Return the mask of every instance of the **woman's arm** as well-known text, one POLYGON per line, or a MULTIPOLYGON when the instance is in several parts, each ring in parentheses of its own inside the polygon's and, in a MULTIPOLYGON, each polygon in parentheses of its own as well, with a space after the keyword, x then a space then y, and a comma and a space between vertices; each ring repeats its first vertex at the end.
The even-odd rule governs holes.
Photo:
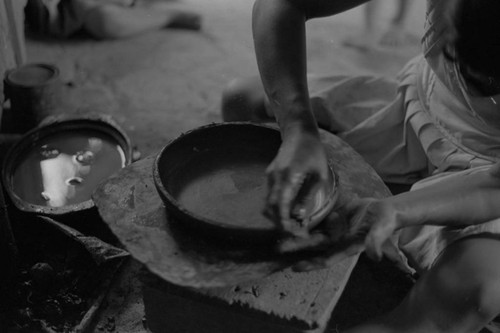
POLYGON ((368 224, 369 230, 365 242, 367 252, 374 257, 381 257, 383 243, 392 235, 395 230, 413 226, 426 225, 433 225, 455 227, 461 227, 484 223, 496 218, 500 218, 500 162, 489 168, 473 169, 461 173, 420 189, 379 200, 372 201, 367 203, 368 208, 361 209, 362 205, 354 211, 363 212, 350 221, 356 224, 368 224))
POLYGON ((334 211, 325 220, 321 229, 313 233, 308 239, 296 238, 290 238, 283 241, 279 249, 283 252, 292 252, 305 249, 320 251, 319 255, 313 258, 299 263, 294 268, 298 270, 311 270, 329 266, 338 262, 349 256, 365 251, 372 259, 380 259, 383 254, 383 248, 385 244, 394 234, 396 230, 408 227, 423 225, 432 225, 454 227, 464 227, 484 223, 500 217, 500 162, 489 168, 474 169, 462 172, 422 188, 383 199, 364 198, 350 202, 334 211))
POLYGON ((253 11, 253 32, 257 61, 264 88, 282 133, 283 143, 277 156, 268 169, 270 187, 266 212, 273 218, 278 221, 285 231, 297 234, 301 228, 293 219, 294 202, 299 191, 305 185, 312 191, 316 187, 326 182, 328 170, 326 156, 320 141, 316 121, 311 110, 307 83, 306 34, 305 24, 307 19, 335 14, 367 1, 365 0, 256 0, 253 11))

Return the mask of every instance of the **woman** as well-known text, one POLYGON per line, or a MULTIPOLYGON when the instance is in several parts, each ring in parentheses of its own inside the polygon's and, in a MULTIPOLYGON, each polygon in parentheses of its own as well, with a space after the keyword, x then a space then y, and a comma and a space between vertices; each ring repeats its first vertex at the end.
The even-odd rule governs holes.
MULTIPOLYGON (((353 88, 372 91, 387 81, 365 77, 351 80, 335 77, 307 80, 305 41, 305 23, 308 19, 336 14, 365 2, 361 0, 344 1, 296 0, 257 0, 254 7, 253 24, 256 54, 263 88, 257 80, 234 81, 223 96, 223 116, 225 120, 268 120, 273 114, 279 124, 283 141, 280 151, 268 169, 270 184, 267 211, 285 231, 293 232, 296 227, 291 215, 294 198, 306 179, 317 180, 320 184, 327 178, 326 157, 319 140, 318 125, 339 135, 361 154, 388 183, 413 184, 411 191, 381 200, 364 199, 344 207, 351 230, 344 237, 351 239, 353 246, 348 252, 364 250, 374 258, 379 258, 388 244, 395 244, 410 268, 420 273, 420 278, 400 306, 386 316, 352 329, 353 332, 478 332, 500 313, 500 85, 500 2, 496 0, 428 0, 425 33, 423 37, 423 55, 410 61, 398 76, 398 91, 396 99, 379 109, 363 110, 368 116, 360 120, 338 105, 342 97, 338 92, 353 88)), ((324 265, 336 259, 325 254, 324 265)))

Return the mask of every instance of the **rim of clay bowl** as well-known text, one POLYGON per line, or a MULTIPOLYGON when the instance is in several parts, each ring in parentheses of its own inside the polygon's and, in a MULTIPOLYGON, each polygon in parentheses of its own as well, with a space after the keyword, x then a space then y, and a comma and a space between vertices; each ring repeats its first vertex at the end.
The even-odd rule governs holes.
POLYGON ((33 143, 53 134, 62 131, 87 129, 101 131, 115 139, 124 151, 125 159, 125 166, 129 165, 132 160, 132 146, 129 138, 120 126, 115 122, 111 116, 103 114, 89 114, 83 115, 61 114, 60 115, 50 116, 46 118, 35 128, 26 133, 10 147, 6 154, 3 164, 2 171, 2 179, 4 188, 7 194, 17 209, 27 213, 34 213, 47 216, 58 216, 85 210, 95 207, 92 198, 79 203, 58 207, 52 207, 39 205, 27 202, 18 196, 13 189, 13 176, 17 162, 26 150, 33 147, 33 143))
MULTIPOLYGON (((247 122, 225 122, 223 123, 214 123, 206 125, 190 130, 171 140, 164 146, 156 156, 153 165, 153 178, 155 186, 168 212, 174 217, 183 222, 188 222, 188 227, 192 227, 196 230, 207 232, 216 239, 246 243, 262 244, 277 240, 281 233, 280 228, 270 229, 244 228, 231 225, 202 216, 188 209, 177 200, 167 189, 164 183, 160 172, 162 161, 170 147, 177 144, 189 136, 211 129, 219 127, 238 126, 242 126, 271 130, 275 132, 279 135, 280 132, 276 126, 264 124, 259 124, 247 122)), ((338 177, 329 160, 328 164, 331 175, 331 188, 322 206, 313 213, 307 217, 307 228, 311 229, 318 225, 328 214, 332 209, 338 197, 338 177)))
POLYGON ((52 64, 48 63, 28 63, 16 68, 5 71, 4 77, 7 84, 13 87, 25 88, 29 88, 42 86, 50 84, 58 80, 59 79, 60 71, 58 67, 52 64), (25 71, 31 69, 29 68, 44 69, 51 75, 45 79, 38 82, 22 82, 22 80, 17 80, 14 76, 17 74, 21 74, 25 71))

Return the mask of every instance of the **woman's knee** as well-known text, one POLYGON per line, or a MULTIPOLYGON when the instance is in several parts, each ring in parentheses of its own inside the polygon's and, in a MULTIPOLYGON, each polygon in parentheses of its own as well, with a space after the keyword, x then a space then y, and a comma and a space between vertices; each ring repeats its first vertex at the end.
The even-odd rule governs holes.
POLYGON ((463 260, 465 267, 459 271, 463 277, 463 281, 456 281, 465 285, 463 289, 471 291, 470 292, 477 316, 486 320, 490 320, 500 314, 500 239, 478 235, 461 241, 456 245, 461 248, 462 253, 459 262, 463 260))
POLYGON ((500 314, 500 275, 495 276, 497 277, 489 276, 483 277, 478 285, 478 290, 476 294, 477 312, 480 317, 487 321, 489 321, 496 317, 500 314))
POLYGON ((461 327, 480 328, 490 321, 500 313, 500 240, 486 237, 474 237, 461 240, 447 248, 435 265, 424 279, 429 285, 428 291, 441 311, 434 311, 438 316, 440 312, 445 315, 440 316, 437 320, 444 319, 448 316, 458 324, 462 320, 461 327))
POLYGON ((252 78, 236 79, 230 81, 224 90, 222 96, 222 117, 224 121, 265 121, 271 119, 267 113, 265 104, 265 94, 261 83, 259 77, 250 77, 252 78))

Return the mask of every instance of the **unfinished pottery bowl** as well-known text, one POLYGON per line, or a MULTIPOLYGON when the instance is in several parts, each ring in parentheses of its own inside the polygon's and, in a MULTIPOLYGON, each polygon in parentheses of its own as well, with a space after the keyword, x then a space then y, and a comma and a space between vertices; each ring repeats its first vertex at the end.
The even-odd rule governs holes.
MULTIPOLYGON (((153 170, 153 177, 157 190, 169 213, 178 221, 204 236, 248 243, 259 243, 275 240, 279 232, 276 224, 262 214, 267 193, 267 182, 266 169, 276 155, 281 143, 280 131, 274 126, 239 122, 207 125, 190 131, 173 140, 162 149, 155 159, 153 170)), ((304 214, 308 227, 312 228, 320 222, 332 208, 336 198, 337 178, 331 167, 330 186, 303 200, 304 214)))
POLYGON ((9 150, 5 156, 2 173, 4 188, 15 206, 23 212, 54 216, 86 210, 94 206, 91 195, 99 183, 123 167, 131 163, 131 146, 128 137, 109 116, 99 115, 74 116, 69 115, 61 115, 48 118, 37 127, 23 135, 9 150))

